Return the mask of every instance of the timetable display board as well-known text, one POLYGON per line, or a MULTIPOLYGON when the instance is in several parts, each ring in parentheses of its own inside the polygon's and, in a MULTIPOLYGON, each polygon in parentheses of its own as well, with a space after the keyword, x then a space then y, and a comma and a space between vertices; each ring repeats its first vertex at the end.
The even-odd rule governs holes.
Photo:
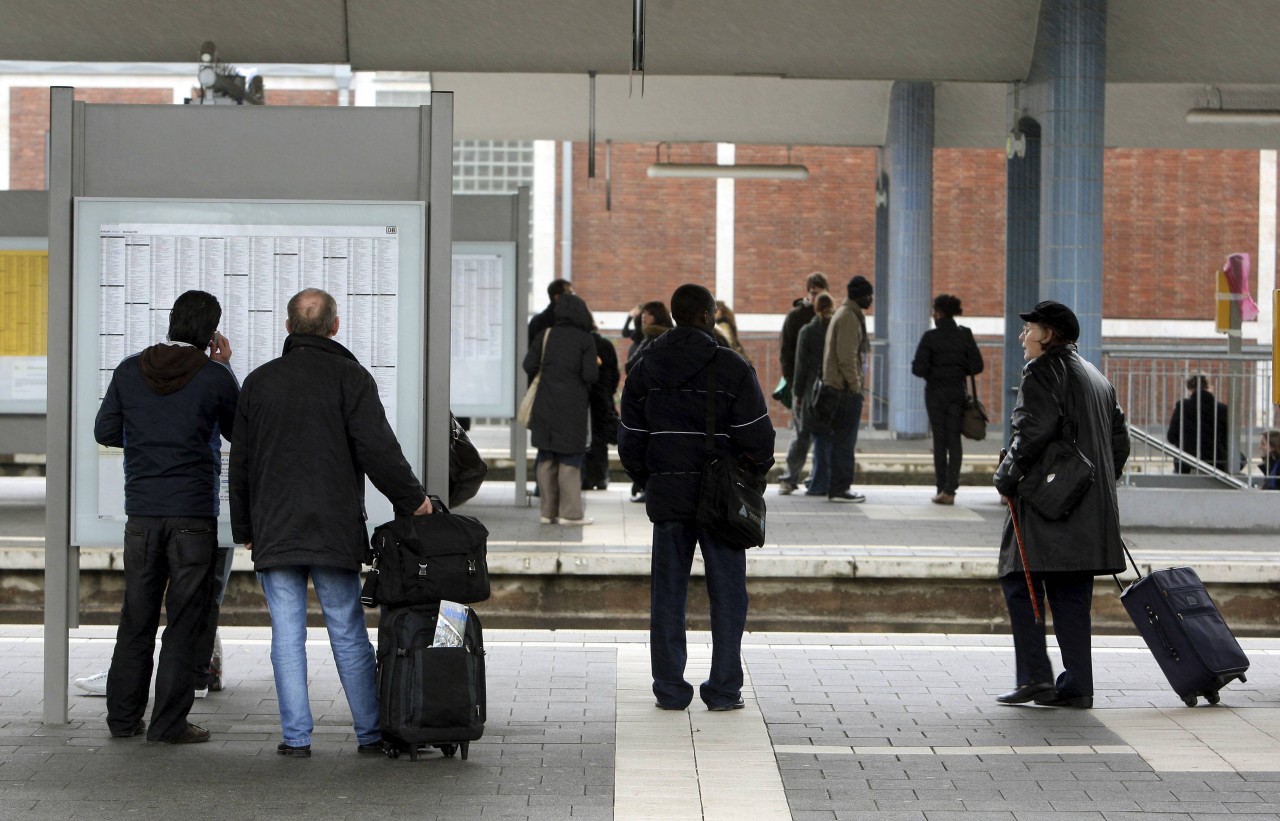
POLYGON ((47 239, 41 238, 20 238, 0 237, 0 414, 44 414, 46 407, 47 381, 47 333, 48 265, 47 239))
MULTIPOLYGON (((421 409, 423 400, 424 203, 147 200, 81 198, 76 201, 73 300, 77 320, 73 345, 73 544, 119 544, 124 520, 123 450, 99 446, 93 439, 94 419, 117 365, 125 358, 166 339, 170 308, 179 294, 196 288, 213 294, 222 306, 221 332, 231 342, 231 366, 238 379, 281 354, 288 299, 305 287, 323 288, 336 298, 340 321, 337 341, 347 347, 374 377, 389 420, 412 467, 421 476, 421 409)), ((227 470, 229 443, 222 441, 220 541, 230 543, 227 470)), ((366 501, 370 527, 392 518, 391 504, 367 482, 366 501)))
POLYGON ((508 242, 454 242, 452 251, 450 401, 452 411, 458 416, 513 417, 515 410, 516 337, 515 306, 516 244, 508 242))

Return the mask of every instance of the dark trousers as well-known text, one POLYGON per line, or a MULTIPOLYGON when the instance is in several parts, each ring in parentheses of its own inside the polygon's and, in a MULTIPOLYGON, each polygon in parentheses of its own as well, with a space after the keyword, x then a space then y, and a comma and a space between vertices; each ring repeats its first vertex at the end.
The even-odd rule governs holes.
POLYGON ((124 549, 125 594, 107 685, 108 726, 115 733, 128 733, 146 711, 153 666, 153 654, 162 603, 165 609, 167 625, 164 631, 155 682, 156 697, 146 737, 157 742, 180 736, 187 729, 187 717, 193 702, 193 684, 198 644, 208 621, 217 547, 216 521, 210 517, 130 517, 125 524, 124 549))
POLYGON ((232 563, 232 553, 235 547, 221 546, 216 549, 213 582, 213 593, 210 599, 210 610, 205 629, 195 645, 195 671, 193 681, 193 689, 203 689, 209 687, 211 663, 220 615, 220 609, 228 582, 232 563))
POLYGON ((607 489, 609 478, 609 444, 603 436, 593 432, 591 444, 587 451, 582 471, 582 490, 607 489))
MULTIPOLYGON (((793 413, 789 425, 795 434, 788 447, 785 466, 785 472, 780 478, 780 482, 787 482, 793 485, 799 486, 802 472, 811 447, 811 434, 801 427, 798 415, 793 413)), ((798 407, 798 399, 795 406, 798 407)))
MULTIPOLYGON (((1055 683, 1056 692, 1068 696, 1093 696, 1091 649, 1091 607, 1093 595, 1094 576, 1083 573, 1031 573, 1042 616, 1046 595, 1051 608, 1055 633, 1061 651, 1064 670, 1055 683)), ((1036 624, 1025 577, 1021 573, 1002 577, 1002 585, 1010 617, 1015 650, 1016 684, 1021 685, 1054 681, 1052 667, 1047 651, 1045 623, 1036 624)))
POLYGON ((700 685, 700 698, 710 707, 734 703, 740 698, 743 679, 741 644, 748 608, 745 574, 745 550, 723 546, 702 531, 691 521, 656 522, 653 529, 650 644, 653 690, 659 704, 665 707, 683 709, 692 701, 693 688, 684 678, 687 659, 686 638, 686 601, 695 545, 700 545, 705 567, 705 579, 710 605, 710 617, 713 648, 709 678, 700 685))
POLYGON ((831 436, 830 484, 828 490, 828 495, 839 495, 850 489, 854 476, 854 455, 864 400, 864 394, 845 391, 841 393, 833 421, 833 429, 831 436))
POLYGON ((954 495, 959 487, 959 479, 963 456, 961 437, 961 424, 964 405, 945 401, 931 401, 926 397, 926 408, 932 432, 936 490, 940 493, 954 495))

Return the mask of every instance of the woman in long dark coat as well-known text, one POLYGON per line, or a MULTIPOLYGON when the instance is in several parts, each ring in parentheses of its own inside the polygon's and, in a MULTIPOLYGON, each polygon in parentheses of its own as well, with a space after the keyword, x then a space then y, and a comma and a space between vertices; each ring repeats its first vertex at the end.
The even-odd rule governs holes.
POLYGON ((593 521, 584 517, 581 487, 581 474, 588 445, 589 425, 589 388, 598 378, 598 362, 596 344, 591 334, 592 320, 585 302, 575 295, 565 293, 554 303, 555 325, 535 337, 522 364, 529 377, 542 373, 533 406, 530 424, 531 440, 538 452, 536 472, 543 524, 583 525, 593 521))
POLYGON ((1055 680, 1046 648, 1045 624, 1036 622, 1011 520, 1006 520, 1001 547, 999 569, 1013 632, 1017 675, 1015 689, 996 698, 1002 704, 1033 702, 1047 706, 1091 707, 1093 698, 1090 615, 1094 576, 1116 573, 1125 567, 1115 486, 1131 449, 1124 414, 1107 379, 1075 351, 1080 326, 1073 312, 1063 304, 1046 300, 1020 316, 1026 323, 1020 336, 1026 360, 1016 406, 1011 417, 1012 438, 993 479, 1001 495, 1013 500, 1021 528, 1033 585, 1042 611, 1046 594, 1053 611, 1054 630, 1062 653, 1064 671, 1055 680), (1095 465, 1095 478, 1077 507, 1061 520, 1046 520, 1019 499, 1019 484, 1052 442, 1064 438, 1064 423, 1068 418, 1076 425, 1078 449, 1095 465))
POLYGON ((921 337, 912 365, 913 375, 925 379, 925 403, 931 429, 937 494, 930 500, 936 504, 953 505, 958 487, 962 460, 961 425, 966 395, 966 376, 980 374, 984 367, 983 359, 970 329, 956 323, 955 317, 962 314, 961 301, 953 295, 942 294, 934 299, 932 314, 935 326, 921 337))

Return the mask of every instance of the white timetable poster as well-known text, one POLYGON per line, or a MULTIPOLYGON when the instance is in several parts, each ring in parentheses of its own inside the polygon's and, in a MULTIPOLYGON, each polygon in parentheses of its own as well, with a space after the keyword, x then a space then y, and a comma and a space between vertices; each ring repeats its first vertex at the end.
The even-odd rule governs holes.
MULTIPOLYGON (((421 476, 421 431, 425 234, 424 203, 143 200, 101 200, 89 198, 76 201, 74 297, 77 320, 73 345, 74 440, 73 477, 73 539, 75 544, 119 544, 124 512, 123 450, 98 446, 93 439, 93 421, 117 365, 125 358, 166 339, 171 305, 185 290, 203 290, 216 296, 223 310, 218 330, 229 339, 232 352, 230 365, 238 380, 282 354, 288 299, 305 288, 322 288, 336 299, 340 324, 336 339, 374 376, 388 418, 415 473, 421 476)), ((230 444, 221 442, 220 542, 229 544, 228 463, 230 444)), ((392 518, 391 504, 366 481, 365 501, 371 527, 392 518)))
POLYGON ((453 243, 451 282, 451 328, 450 401, 454 413, 461 416, 512 417, 514 413, 516 330, 524 330, 515 321, 515 243, 455 243, 453 243))
POLYGON ((320 287, 337 300, 341 321, 336 341, 348 348, 373 375, 394 428, 397 343, 396 307, 399 270, 398 226, 267 226, 121 223, 100 226, 99 312, 99 402, 104 395, 114 370, 123 358, 166 339, 170 309, 177 296, 190 289, 211 292, 222 306, 221 333, 229 339, 233 353, 232 368, 242 376, 281 354, 288 299, 305 287, 320 287))

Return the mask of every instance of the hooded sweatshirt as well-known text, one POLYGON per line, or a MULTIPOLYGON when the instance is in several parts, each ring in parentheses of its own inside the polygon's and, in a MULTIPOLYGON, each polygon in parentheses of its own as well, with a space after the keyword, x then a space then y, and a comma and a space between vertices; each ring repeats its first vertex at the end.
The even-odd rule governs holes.
POLYGON ((125 511, 130 516, 181 517, 217 517, 219 510, 220 438, 230 441, 239 386, 229 366, 209 359, 201 350, 183 343, 161 343, 124 359, 115 370, 95 422, 95 440, 102 445, 125 448, 125 511))

